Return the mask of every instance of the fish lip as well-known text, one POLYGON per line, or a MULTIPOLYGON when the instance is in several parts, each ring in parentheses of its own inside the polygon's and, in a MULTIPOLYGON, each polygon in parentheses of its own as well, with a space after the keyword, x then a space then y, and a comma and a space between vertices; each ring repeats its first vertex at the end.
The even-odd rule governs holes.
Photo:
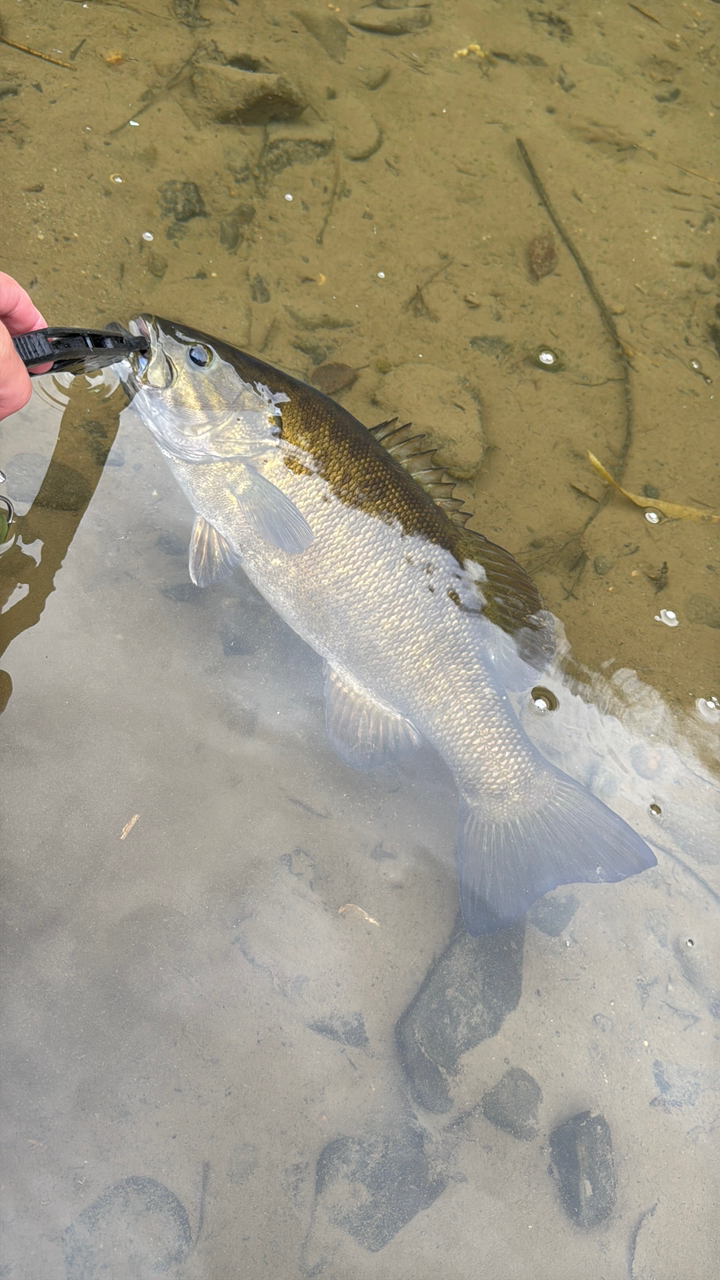
POLYGON ((140 314, 129 321, 128 328, 132 335, 143 337, 147 342, 150 351, 131 353, 129 360, 131 371, 130 385, 136 392, 142 389, 156 390, 160 389, 165 390, 175 382, 176 370, 172 361, 165 353, 161 345, 159 326, 150 314, 140 314), (150 374, 153 370, 157 371, 157 362, 160 357, 164 363, 167 380, 162 384, 155 382, 150 374))
POLYGON ((149 317, 144 314, 140 314, 129 322, 129 329, 133 336, 141 336, 147 339, 152 346, 153 333, 148 323, 149 317))
POLYGON ((128 330, 134 336, 139 336, 147 339, 150 349, 149 354, 144 352, 134 352, 130 354, 129 361, 132 372, 132 381, 138 387, 142 380, 142 375, 150 362, 154 353, 154 348, 156 344, 156 338, 148 322, 149 318, 142 313, 128 322, 128 330))

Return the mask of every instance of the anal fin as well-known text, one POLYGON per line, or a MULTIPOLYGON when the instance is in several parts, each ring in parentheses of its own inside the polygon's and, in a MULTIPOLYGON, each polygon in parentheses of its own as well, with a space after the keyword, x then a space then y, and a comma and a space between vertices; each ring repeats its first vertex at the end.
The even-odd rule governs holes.
POLYGON ((344 673, 340 673, 328 665, 326 669, 325 693, 326 697, 326 723, 328 735, 333 746, 343 760, 355 768, 367 770, 383 764, 404 752, 418 747, 422 739, 412 723, 403 716, 375 699, 361 686, 344 673))
POLYGON ((197 516, 192 531, 189 552, 189 571, 191 579, 197 586, 204 587, 212 583, 222 581, 231 575, 235 567, 241 563, 241 559, 218 531, 201 516, 197 516))

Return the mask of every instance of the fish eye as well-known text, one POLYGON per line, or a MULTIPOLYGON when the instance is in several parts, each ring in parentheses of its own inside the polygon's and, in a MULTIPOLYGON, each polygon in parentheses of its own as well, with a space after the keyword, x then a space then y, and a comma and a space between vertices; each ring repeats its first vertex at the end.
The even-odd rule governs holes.
POLYGON ((212 352, 204 346, 200 345, 194 345, 188 349, 188 357, 193 364, 198 367, 205 367, 212 361, 212 352))

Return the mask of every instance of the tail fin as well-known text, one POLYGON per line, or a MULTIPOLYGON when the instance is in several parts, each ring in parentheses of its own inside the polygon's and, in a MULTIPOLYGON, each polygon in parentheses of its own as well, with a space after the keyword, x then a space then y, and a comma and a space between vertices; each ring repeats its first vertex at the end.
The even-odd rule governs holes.
POLYGON ((537 899, 560 885, 581 882, 616 882, 656 865, 656 858, 645 842, 619 817, 583 787, 555 769, 556 782, 551 800, 534 810, 520 810, 517 816, 506 822, 484 820, 482 808, 461 800, 458 845, 458 867, 462 912, 468 932, 475 937, 504 928, 523 915, 537 899))

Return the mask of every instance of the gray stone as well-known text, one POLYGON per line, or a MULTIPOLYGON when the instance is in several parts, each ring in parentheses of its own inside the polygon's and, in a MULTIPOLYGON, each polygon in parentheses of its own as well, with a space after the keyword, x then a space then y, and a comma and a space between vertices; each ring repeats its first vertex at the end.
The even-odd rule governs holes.
POLYGON ((358 1012, 347 1016, 331 1014, 326 1017, 308 1023, 308 1028, 314 1032, 339 1043, 356 1048, 361 1048, 367 1046, 369 1042, 362 1013, 358 1012))
POLYGON ((509 928, 487 936, 471 938, 461 924, 456 930, 447 948, 431 967, 420 989, 396 1025, 396 1042, 399 1056, 413 1100, 426 1110, 437 1113, 447 1113, 452 1107, 450 1084, 457 1071, 462 1055, 499 1031, 507 1015, 516 1008, 521 995, 524 924, 520 922, 509 928))
POLYGON ((184 1262, 190 1251, 192 1239, 188 1215, 182 1204, 170 1190, 153 1178, 136 1176, 127 1178, 108 1189, 93 1203, 81 1212, 63 1234, 67 1280, 97 1280, 110 1274, 141 1276, 168 1272, 184 1262))
POLYGON ((319 1155, 316 1170, 316 1196, 332 1225, 348 1233, 367 1251, 377 1252, 386 1246, 418 1212, 429 1207, 445 1188, 447 1179, 431 1175, 421 1135, 412 1128, 388 1136, 363 1138, 342 1137, 330 1142, 319 1155))
POLYGON ((270 292, 262 276, 256 273, 250 281, 250 292, 252 300, 261 304, 267 303, 270 299, 270 292))
POLYGON ((209 20, 198 13, 200 0, 171 0, 171 10, 178 22, 192 30, 210 25, 209 20))
POLYGON ((701 1086, 700 1071, 672 1063, 664 1063, 656 1059, 653 1063, 653 1074, 656 1086, 659 1092, 650 1105, 659 1106, 664 1109, 694 1106, 700 1094, 701 1086))
POLYGON ((367 159, 377 151, 382 144, 382 134, 371 113, 364 103, 348 92, 334 103, 333 116, 337 140, 346 158, 356 161, 367 159))
POLYGON ((13 75, 4 75, 0 80, 0 100, 6 97, 17 96, 22 88, 22 81, 19 76, 13 75))
POLYGON ((146 270, 155 277, 159 279, 163 278, 168 268, 169 263, 167 258, 152 251, 144 259, 144 265, 146 270))
POLYGON ((177 222, 184 223, 196 217, 206 216, 206 210, 202 195, 197 185, 193 182, 188 181, 170 180, 160 188, 160 205, 162 214, 166 217, 172 218, 177 222))
POLYGON ((198 64, 193 74, 192 81, 196 102, 208 117, 225 124, 265 124, 272 120, 292 119, 300 116, 307 106, 307 100, 299 89, 285 76, 268 72, 246 70, 236 66, 207 61, 198 64))
POLYGON ((542 1100, 542 1091, 536 1081, 525 1070, 518 1068, 510 1068, 495 1086, 484 1094, 482 1100, 482 1112, 492 1124, 519 1139, 527 1141, 536 1137, 538 1132, 537 1117, 539 1104, 542 1100))
POLYGON ((720 629, 720 602, 702 594, 694 594, 686 597, 685 610, 687 621, 697 625, 704 625, 714 629, 720 629))
POLYGON ((323 13, 313 9, 299 8, 293 11, 294 15, 317 41, 332 60, 340 64, 345 61, 347 47, 348 31, 344 23, 336 16, 330 13, 323 13))
POLYGON ((577 1114, 554 1129, 550 1136, 552 1163, 563 1208, 572 1221, 586 1229, 594 1227, 608 1218, 612 1212, 616 1201, 617 1184, 609 1125, 603 1116, 586 1111, 577 1114))
POLYGON ((334 143, 333 131, 327 124, 298 122, 297 124, 272 124, 268 126, 266 141, 262 159, 263 166, 267 171, 276 173, 296 163, 307 164, 313 163, 330 151, 334 143))
POLYGON ((473 349, 478 351, 483 354, 494 356, 496 358, 501 359, 511 354, 512 350, 512 344, 505 339, 497 335, 477 335, 469 339, 469 344, 473 349))
POLYGON ((429 6, 416 6, 396 8, 385 8, 378 5, 372 5, 361 9, 349 19, 350 24, 355 27, 370 32, 396 36, 416 32, 430 25, 431 21, 429 6))
POLYGON ((222 245, 229 250, 236 249, 242 237, 243 230, 251 224, 255 217, 255 208, 249 204, 239 204, 236 209, 221 219, 219 226, 219 238, 222 245))
POLYGON ((573 893, 556 896, 551 895, 543 898, 536 902, 528 914, 529 921, 538 929, 547 935, 553 937, 558 937, 567 927, 579 907, 579 902, 573 893))
POLYGON ((357 68, 356 77, 360 85, 370 91, 375 91, 383 85, 388 79, 391 73, 391 69, 389 65, 385 64, 372 65, 364 64, 357 68))

